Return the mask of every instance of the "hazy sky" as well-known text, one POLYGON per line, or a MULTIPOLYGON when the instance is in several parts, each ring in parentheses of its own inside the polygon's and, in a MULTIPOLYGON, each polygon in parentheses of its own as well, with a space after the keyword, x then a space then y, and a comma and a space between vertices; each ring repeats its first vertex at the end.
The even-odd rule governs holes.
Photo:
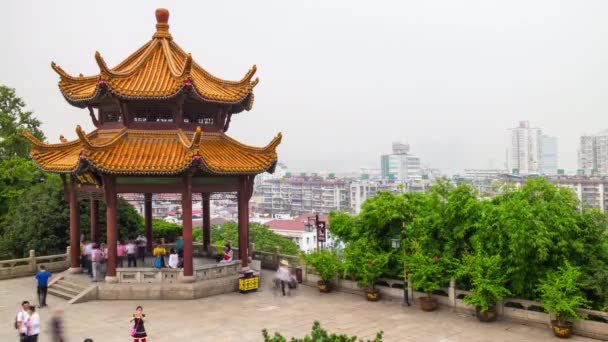
POLYGON ((49 65, 53 60, 69 73, 98 74, 94 53, 97 49, 112 67, 150 39, 155 30, 154 9, 164 6, 170 10, 170 30, 175 40, 200 64, 218 77, 239 80, 254 63, 258 66, 259 85, 255 89, 254 110, 234 116, 228 134, 250 145, 265 146, 280 130, 284 134, 278 157, 294 171, 330 170, 339 171, 380 166, 380 154, 390 153, 392 141, 407 141, 425 164, 450 172, 473 167, 504 167, 507 130, 523 119, 559 138, 560 167, 575 170, 579 135, 608 129, 608 1, 513 1, 429 1, 124 1, 2 1, 3 32, 0 36, 0 82, 14 88, 42 122, 50 142, 57 142, 60 134, 73 139, 77 123, 89 130, 93 128, 87 112, 68 105, 57 88, 58 76, 49 65))

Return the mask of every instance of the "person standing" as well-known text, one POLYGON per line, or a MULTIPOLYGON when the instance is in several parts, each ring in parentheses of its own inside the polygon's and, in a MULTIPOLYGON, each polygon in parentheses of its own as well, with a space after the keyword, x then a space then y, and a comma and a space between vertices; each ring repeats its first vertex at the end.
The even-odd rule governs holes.
POLYGON ((140 234, 137 238, 136 240, 137 246, 137 250, 138 256, 141 260, 142 265, 145 265, 145 258, 146 252, 147 238, 143 235, 140 234))
POLYGON ((97 244, 95 244, 93 248, 91 258, 92 264, 93 282, 98 282, 101 275, 102 270, 101 268, 104 257, 102 252, 97 244))
POLYGON ((178 266, 182 267, 181 266, 183 263, 183 250, 184 242, 182 236, 178 236, 176 240, 176 247, 179 263, 178 261, 178 266))
POLYGON ((155 257, 155 261, 154 266, 157 268, 163 268, 167 267, 165 265, 164 256, 166 253, 166 249, 159 243, 157 243, 156 246, 153 251, 153 256, 155 257))
POLYGON ((117 267, 124 267, 124 260, 126 256, 126 246, 122 241, 118 241, 117 244, 117 267))
POLYGON ((146 342, 147 334, 145 329, 144 322, 145 315, 143 312, 143 306, 137 306, 136 311, 133 315, 132 319, 130 321, 134 324, 131 330, 131 335, 134 339, 134 342, 146 342))
POLYGON ((281 260, 280 265, 278 269, 276 274, 276 278, 279 282, 283 297, 284 296, 286 295, 285 291, 285 287, 287 284, 288 288, 288 294, 292 293, 291 292, 288 285, 291 280, 291 275, 289 269, 289 263, 285 260, 281 260))
POLYGON ((132 267, 130 266, 133 265, 133 267, 137 267, 136 248, 135 242, 132 240, 128 241, 128 242, 126 246, 126 251, 128 263, 128 267, 132 267))
POLYGON ((50 323, 52 335, 52 341, 55 342, 64 342, 66 341, 63 333, 63 310, 59 309, 55 311, 50 323))
POLYGON ((34 276, 37 281, 37 291, 39 308, 46 307, 46 301, 48 286, 48 280, 52 277, 52 273, 47 271, 44 265, 39 266, 40 271, 34 276))
POLYGON ((25 327, 25 333, 26 337, 25 342, 38 342, 38 336, 40 332, 40 319, 39 315, 35 311, 35 305, 28 305, 27 317, 24 323, 25 327))
POLYGON ((84 247, 84 251, 86 263, 87 272, 89 273, 89 276, 93 277, 92 264, 92 257, 93 245, 94 245, 91 241, 87 241, 84 247))
POLYGON ((30 305, 29 301, 22 301, 21 306, 18 310, 15 320, 15 328, 17 331, 20 337, 20 341, 24 341, 26 339, 25 322, 27 318, 27 311, 30 305))

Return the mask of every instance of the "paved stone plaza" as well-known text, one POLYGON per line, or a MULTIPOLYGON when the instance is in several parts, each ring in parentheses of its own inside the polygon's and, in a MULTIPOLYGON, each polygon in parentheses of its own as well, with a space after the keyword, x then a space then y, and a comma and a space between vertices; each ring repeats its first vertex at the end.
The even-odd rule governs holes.
MULTIPOLYGON (((344 293, 321 294, 314 288, 301 286, 292 297, 279 297, 271 288, 268 280, 272 274, 266 271, 260 292, 248 294, 234 293, 188 301, 97 301, 67 306, 66 301, 50 296, 48 300, 49 308, 39 311, 43 324, 43 329, 39 342, 50 341, 48 323, 51 312, 54 308, 65 307, 65 318, 67 334, 70 342, 80 342, 89 336, 96 342, 131 341, 128 333, 130 316, 136 305, 142 305, 147 315, 146 327, 151 341, 261 341, 261 329, 265 327, 272 331, 279 330, 286 336, 301 336, 308 332, 314 320, 319 320, 323 326, 332 331, 354 334, 363 337, 372 337, 378 329, 385 331, 385 341, 540 341, 557 340, 548 328, 501 321, 489 324, 480 324, 476 318, 454 313, 445 308, 433 313, 422 312, 415 306, 404 308, 394 301, 385 300, 377 303, 366 302, 362 297, 344 293)), ((17 306, 22 299, 35 300, 34 278, 20 278, 0 281, 0 315, 4 327, 0 331, 0 341, 18 341, 17 335, 12 327, 17 306)), ((571 341, 594 341, 583 337, 573 337, 571 341)))

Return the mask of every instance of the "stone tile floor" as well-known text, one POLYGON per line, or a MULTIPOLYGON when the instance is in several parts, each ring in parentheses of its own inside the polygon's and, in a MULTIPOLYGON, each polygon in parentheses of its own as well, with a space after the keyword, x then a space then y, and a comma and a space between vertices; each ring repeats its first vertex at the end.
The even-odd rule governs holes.
MULTIPOLYGON (((558 341, 547 327, 533 325, 529 326, 502 320, 491 324, 481 324, 472 316, 454 313, 445 308, 431 313, 422 312, 416 306, 402 307, 399 302, 386 300, 375 303, 366 302, 363 297, 342 293, 320 294, 315 288, 300 286, 292 296, 281 297, 272 289, 269 280, 273 273, 265 272, 261 288, 258 292, 247 294, 234 293, 188 301, 97 301, 67 306, 66 301, 50 296, 47 301, 50 307, 39 310, 43 324, 39 342, 50 341, 48 321, 54 308, 65 307, 65 320, 68 342, 80 342, 89 336, 96 342, 132 341, 128 334, 130 316, 137 305, 142 305, 147 315, 146 328, 150 337, 147 341, 262 341, 261 330, 265 328, 272 332, 278 330, 285 336, 302 336, 309 332, 313 321, 318 320, 329 330, 370 338, 379 330, 385 331, 385 341, 558 341)), ((12 326, 18 303, 24 299, 35 300, 35 280, 30 277, 0 281, 0 341, 18 341, 17 336, 12 326)), ((571 341, 594 341, 581 337, 573 337, 571 341)))

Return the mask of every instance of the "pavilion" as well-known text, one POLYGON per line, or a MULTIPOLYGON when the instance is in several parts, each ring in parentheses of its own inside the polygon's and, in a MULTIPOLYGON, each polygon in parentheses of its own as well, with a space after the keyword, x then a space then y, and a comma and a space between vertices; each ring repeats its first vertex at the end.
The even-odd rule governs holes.
POLYGON ((180 193, 183 213, 184 266, 182 279, 191 280, 193 275, 192 203, 193 193, 201 193, 203 210, 203 246, 207 249, 210 243, 210 197, 220 194, 233 194, 238 203, 239 257, 242 267, 248 266, 249 226, 249 213, 248 204, 252 194, 255 174, 273 172, 277 161, 276 147, 282 142, 280 133, 265 147, 250 147, 226 135, 233 115, 251 110, 254 100, 253 90, 258 82, 257 78, 252 80, 256 70, 255 64, 240 81, 227 81, 214 76, 202 67, 172 39, 168 24, 169 12, 165 9, 156 9, 156 31, 150 40, 113 68, 109 67, 97 51, 94 57, 100 69, 99 74, 88 76, 72 76, 53 62, 51 67, 60 75, 59 88, 65 99, 73 106, 87 110, 96 129, 86 134, 80 126, 76 126, 77 140, 69 141, 60 135, 60 143, 50 144, 40 141, 27 132, 22 133, 31 143, 31 156, 42 170, 60 174, 64 182, 65 193, 70 205, 70 270, 77 273, 80 269, 80 252, 79 199, 90 199, 91 217, 91 238, 96 239, 99 231, 98 199, 103 199, 107 207, 107 232, 108 260, 106 282, 116 281, 117 226, 117 193, 142 193, 145 198, 145 231, 150 249, 152 238, 151 200, 155 193, 180 193))

